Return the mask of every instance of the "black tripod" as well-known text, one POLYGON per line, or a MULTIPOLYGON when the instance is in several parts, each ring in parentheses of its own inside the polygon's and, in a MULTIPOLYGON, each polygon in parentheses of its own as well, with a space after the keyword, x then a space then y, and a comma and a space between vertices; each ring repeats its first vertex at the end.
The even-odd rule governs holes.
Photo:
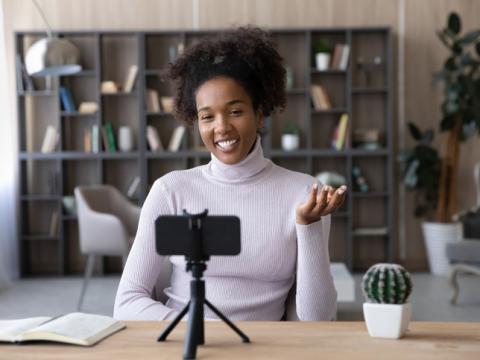
POLYGON ((192 255, 186 258, 187 260, 186 270, 192 272, 193 279, 190 284, 191 299, 184 308, 158 338, 157 341, 165 341, 167 337, 188 311, 189 311, 188 326, 186 337, 184 343, 184 359, 196 359, 196 346, 205 344, 204 335, 204 304, 208 306, 213 312, 241 337, 243 342, 247 343, 250 342, 249 338, 223 314, 205 298, 205 283, 203 279, 203 273, 207 267, 206 262, 210 257, 203 254, 203 241, 201 231, 202 218, 206 217, 208 211, 198 214, 188 214, 184 209, 184 215, 188 216, 189 220, 189 228, 191 235, 192 243, 192 255))

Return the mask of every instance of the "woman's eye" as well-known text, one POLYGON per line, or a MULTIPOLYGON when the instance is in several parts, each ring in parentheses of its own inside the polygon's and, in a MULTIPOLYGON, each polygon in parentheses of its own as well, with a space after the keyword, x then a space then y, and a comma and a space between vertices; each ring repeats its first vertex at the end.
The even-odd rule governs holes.
POLYGON ((203 115, 202 117, 201 115, 201 120, 203 121, 207 121, 212 119, 212 116, 208 115, 203 115))
POLYGON ((232 110, 231 113, 233 116, 238 116, 242 114, 242 111, 240 110, 232 110))

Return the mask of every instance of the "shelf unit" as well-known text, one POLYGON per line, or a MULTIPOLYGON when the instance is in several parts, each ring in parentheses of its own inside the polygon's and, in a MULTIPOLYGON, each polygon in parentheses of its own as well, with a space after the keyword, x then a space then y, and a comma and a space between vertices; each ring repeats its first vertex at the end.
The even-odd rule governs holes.
MULTIPOLYGON (((155 179, 172 170, 189 168, 207 163, 211 157, 208 152, 195 150, 202 144, 196 128, 188 129, 178 152, 150 152, 144 135, 147 124, 157 128, 163 144, 167 144, 176 123, 171 113, 145 111, 145 88, 155 88, 161 97, 171 95, 170 86, 161 80, 161 70, 172 57, 172 51, 181 43, 187 47, 202 38, 215 35, 219 30, 202 31, 118 32, 57 32, 58 36, 67 38, 78 46, 82 55, 83 71, 72 76, 35 81, 35 91, 17 93, 19 132, 20 215, 19 230, 21 276, 51 273, 59 275, 82 272, 85 266, 79 250, 77 217, 65 212, 62 203, 63 196, 72 196, 74 186, 99 183, 112 184, 124 192, 130 180, 138 175, 141 181, 136 201, 141 205, 155 179), (135 150, 127 153, 115 152, 84 153, 83 148, 83 130, 94 125, 100 126, 110 121, 116 131, 120 125, 131 126, 135 135, 135 150), (59 99, 60 85, 69 86, 77 106, 80 101, 95 101, 99 106, 96 114, 69 113, 62 110, 59 99), (131 93, 100 94, 100 83, 104 80, 124 81, 128 68, 132 64, 138 65, 138 77, 131 93), (57 150, 46 154, 39 152, 46 126, 54 124, 61 134, 57 150), (51 215, 56 210, 60 215, 58 235, 52 236, 47 233, 51 215)), ((330 243, 331 260, 345 262, 350 269, 358 270, 380 261, 393 261, 395 240, 394 219, 392 112, 392 49, 390 29, 385 27, 363 28, 283 29, 270 30, 280 53, 293 72, 293 87, 287 91, 287 107, 283 113, 266 119, 265 135, 262 140, 265 155, 281 166, 314 175, 321 171, 337 171, 346 177, 350 192, 345 203, 333 216, 330 243), (330 143, 333 130, 343 112, 349 115, 348 139, 352 139, 353 129, 361 127, 378 128, 384 135, 383 147, 378 150, 355 149, 349 140, 345 150, 331 150, 330 143), (319 71, 314 68, 312 44, 319 39, 326 39, 333 43, 347 43, 351 50, 349 65, 346 70, 319 71), (289 152, 282 150, 280 140, 283 123, 288 120, 297 123, 301 129, 300 149, 289 152), (311 85, 319 83, 324 86, 332 99, 333 109, 323 111, 313 110, 310 92, 311 85), (354 164, 360 166, 372 189, 370 193, 359 193, 354 189, 351 169, 354 164), (379 55, 383 62, 380 70, 369 74, 369 83, 357 64, 360 58, 370 60, 379 55), (386 228, 385 235, 355 236, 354 229, 381 227, 386 228)), ((15 37, 16 52, 23 59, 28 46, 44 35, 37 32, 16 32, 15 37)), ((121 270, 120 259, 106 259, 96 268, 97 272, 117 272, 121 270)))

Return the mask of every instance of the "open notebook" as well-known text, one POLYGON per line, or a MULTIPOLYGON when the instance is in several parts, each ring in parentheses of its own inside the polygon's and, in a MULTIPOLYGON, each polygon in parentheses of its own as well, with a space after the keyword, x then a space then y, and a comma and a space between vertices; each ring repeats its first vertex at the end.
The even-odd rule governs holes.
POLYGON ((91 346, 110 335, 126 327, 123 323, 117 321, 110 317, 101 315, 82 313, 76 312, 53 318, 47 317, 39 317, 11 320, 0 320, 0 342, 5 342, 44 341, 49 341, 80 345, 83 346, 91 346))

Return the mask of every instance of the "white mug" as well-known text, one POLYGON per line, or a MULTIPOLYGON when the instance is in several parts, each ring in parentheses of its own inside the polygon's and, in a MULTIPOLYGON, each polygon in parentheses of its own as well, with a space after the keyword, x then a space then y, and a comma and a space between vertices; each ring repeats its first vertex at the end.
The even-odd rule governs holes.
POLYGON ((120 151, 127 152, 132 150, 133 148, 133 137, 132 130, 130 127, 126 126, 121 126, 118 131, 118 146, 120 151))

